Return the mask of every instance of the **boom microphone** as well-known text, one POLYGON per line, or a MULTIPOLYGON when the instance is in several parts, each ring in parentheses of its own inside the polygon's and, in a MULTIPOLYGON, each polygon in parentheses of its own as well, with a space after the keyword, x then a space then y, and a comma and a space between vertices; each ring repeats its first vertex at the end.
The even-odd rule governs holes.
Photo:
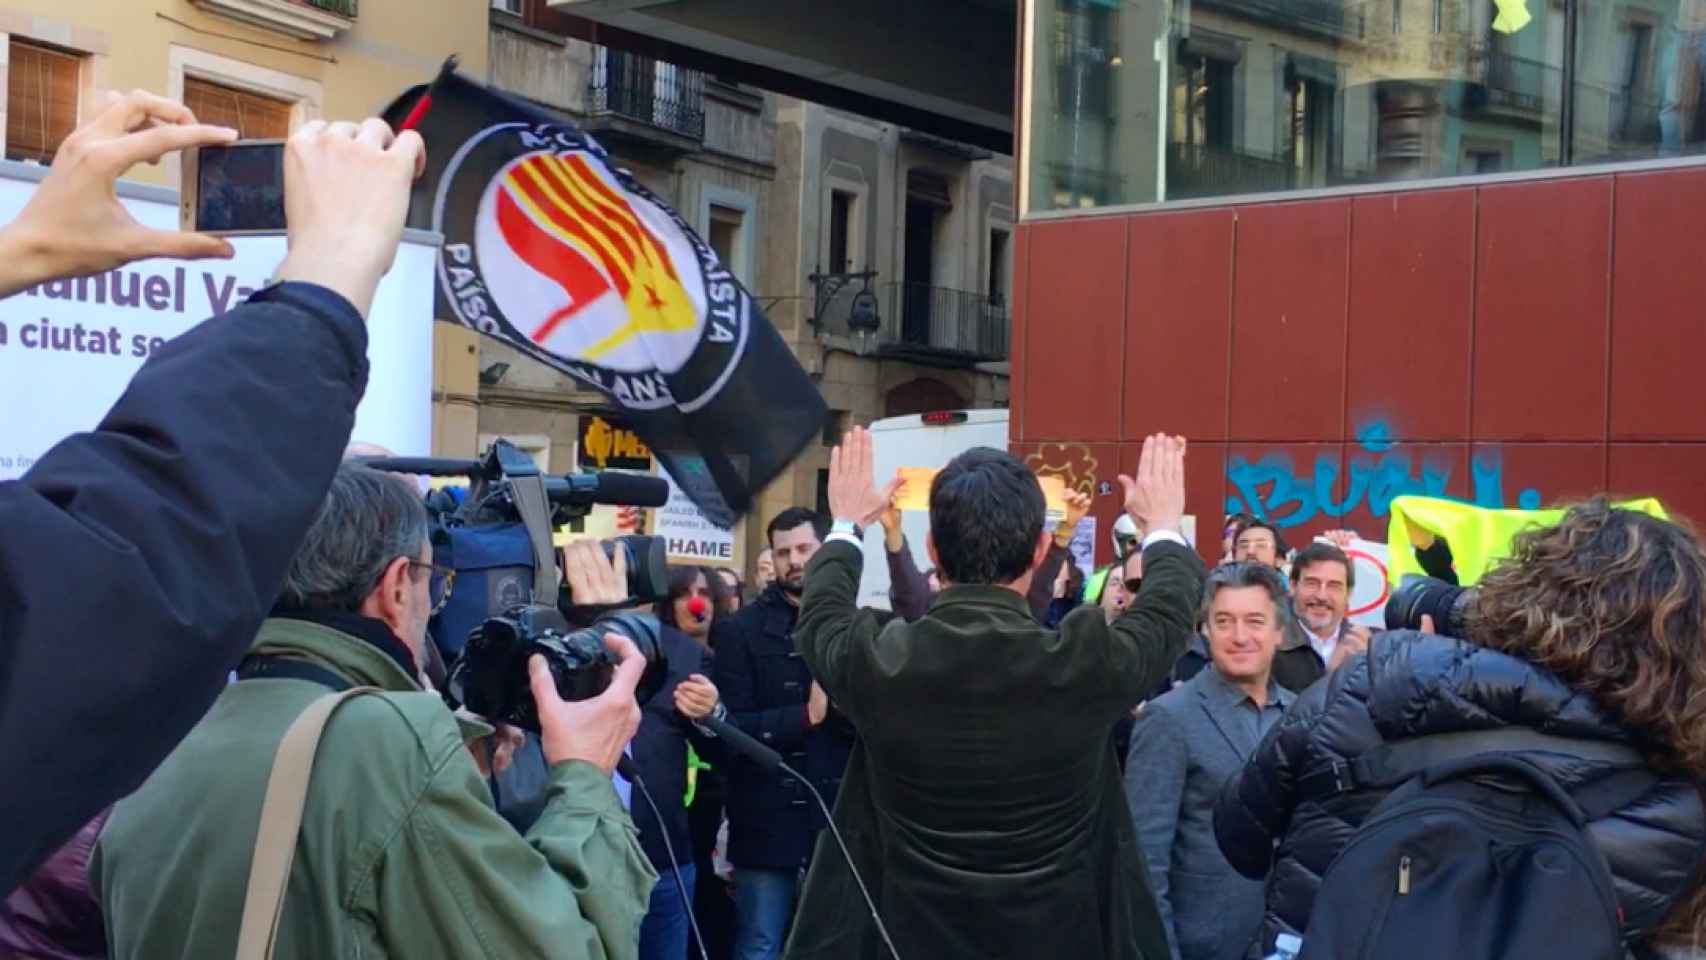
POLYGON ((669 500, 669 486, 667 481, 659 477, 608 471, 595 474, 572 474, 560 477, 546 476, 545 483, 547 494, 553 503, 567 502, 573 505, 596 504, 645 507, 663 507, 669 500))
MULTIPOLYGON (((543 479, 548 498, 554 504, 581 506, 600 504, 621 506, 662 507, 668 502, 669 484, 659 477, 617 472, 603 472, 595 474, 546 475, 543 479)), ((369 468, 390 472, 443 477, 463 476, 472 478, 485 475, 487 467, 481 461, 440 458, 379 457, 362 458, 358 461, 369 468)))
POLYGON ((355 460, 363 465, 381 471, 432 476, 473 476, 481 472, 481 464, 474 460, 438 458, 388 457, 362 457, 355 460))
POLYGON ((778 752, 764 745, 731 723, 708 716, 692 721, 704 732, 723 740, 738 753, 770 773, 782 772, 788 774, 805 787, 822 811, 830 831, 861 893, 881 938, 893 960, 900 960, 898 952, 878 912, 865 884, 835 823, 832 813, 820 793, 810 780, 787 764, 778 752))

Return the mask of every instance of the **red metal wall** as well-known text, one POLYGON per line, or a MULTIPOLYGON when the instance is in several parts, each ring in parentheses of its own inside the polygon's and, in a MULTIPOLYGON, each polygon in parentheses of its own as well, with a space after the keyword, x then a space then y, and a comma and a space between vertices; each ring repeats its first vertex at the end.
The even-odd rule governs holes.
MULTIPOLYGON (((1077 481, 1100 484, 1134 468, 1143 435, 1162 429, 1189 437, 1189 508, 1197 517, 1204 553, 1218 557, 1218 532, 1227 508, 1260 506, 1296 545, 1322 529, 1345 526, 1384 540, 1387 500, 1396 493, 1433 491, 1505 506, 1552 504, 1600 491, 1660 497, 1672 511, 1706 521, 1706 182, 1706 167, 1028 223, 1016 236, 1012 450, 1077 481)), ((1118 513, 1118 496, 1097 497, 1099 559, 1107 559, 1107 526, 1118 513)))

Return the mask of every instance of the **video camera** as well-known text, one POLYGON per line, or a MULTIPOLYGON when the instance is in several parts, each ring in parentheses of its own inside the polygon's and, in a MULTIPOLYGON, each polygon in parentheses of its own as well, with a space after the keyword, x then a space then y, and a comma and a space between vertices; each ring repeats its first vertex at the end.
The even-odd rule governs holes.
POLYGON ((615 611, 664 598, 669 590, 665 548, 661 537, 625 536, 600 541, 607 557, 625 555, 628 597, 619 604, 578 604, 558 575, 559 559, 551 541, 554 529, 584 519, 594 505, 662 506, 669 497, 665 480, 622 473, 550 476, 541 473, 532 458, 504 440, 495 441, 479 461, 430 458, 373 458, 362 460, 367 467, 397 473, 468 477, 466 492, 449 488, 432 491, 427 498, 435 561, 456 570, 455 588, 431 620, 429 633, 450 666, 444 693, 452 708, 461 706, 490 719, 539 732, 527 665, 532 654, 544 655, 564 700, 593 698, 609 686, 616 662, 601 641, 605 633, 618 633, 633 641, 648 663, 636 695, 643 704, 663 686, 667 672, 658 643, 658 623, 653 615, 615 611))

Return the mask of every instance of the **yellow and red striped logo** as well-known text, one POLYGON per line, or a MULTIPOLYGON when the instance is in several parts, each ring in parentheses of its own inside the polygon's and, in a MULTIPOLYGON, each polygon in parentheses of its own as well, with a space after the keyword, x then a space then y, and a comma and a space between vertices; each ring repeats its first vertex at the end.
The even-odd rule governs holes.
POLYGON ((696 330, 700 322, 696 306, 685 289, 664 243, 647 227, 624 196, 592 169, 585 155, 577 152, 563 155, 534 154, 508 167, 497 188, 495 222, 506 245, 527 265, 562 288, 568 302, 554 308, 532 329, 521 328, 535 343, 544 344, 594 302, 612 292, 623 302, 625 319, 592 337, 575 351, 583 359, 596 362, 640 334, 678 334, 696 330))

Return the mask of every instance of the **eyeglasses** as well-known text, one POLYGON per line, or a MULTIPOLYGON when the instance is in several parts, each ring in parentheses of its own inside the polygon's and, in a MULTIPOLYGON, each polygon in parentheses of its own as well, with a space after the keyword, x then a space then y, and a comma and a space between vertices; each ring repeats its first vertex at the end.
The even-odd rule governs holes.
POLYGON ((1142 582, 1141 578, 1128 579, 1124 581, 1124 586, 1127 592, 1134 595, 1138 592, 1142 582))
POLYGON ((437 615, 447 603, 452 590, 456 574, 455 568, 410 559, 408 563, 411 568, 423 568, 430 571, 429 584, 429 599, 432 604, 431 615, 437 615))

